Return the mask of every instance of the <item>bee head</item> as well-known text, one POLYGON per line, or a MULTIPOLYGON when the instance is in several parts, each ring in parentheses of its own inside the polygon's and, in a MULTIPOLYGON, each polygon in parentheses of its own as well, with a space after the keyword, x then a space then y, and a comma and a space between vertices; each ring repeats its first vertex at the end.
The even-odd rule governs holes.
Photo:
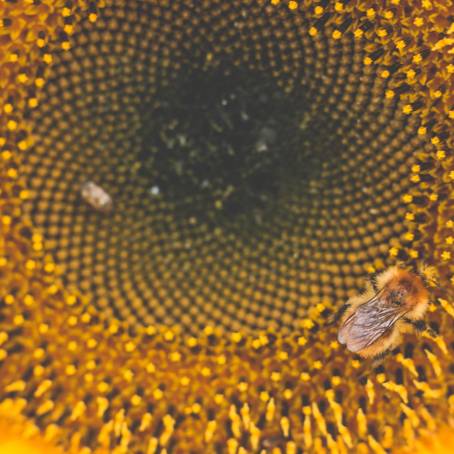
POLYGON ((414 315, 419 318, 425 311, 427 307, 429 299, 429 293, 424 284, 423 280, 417 275, 405 270, 399 270, 395 280, 391 283, 389 291, 389 301, 396 306, 404 306, 409 312, 409 316, 414 315))

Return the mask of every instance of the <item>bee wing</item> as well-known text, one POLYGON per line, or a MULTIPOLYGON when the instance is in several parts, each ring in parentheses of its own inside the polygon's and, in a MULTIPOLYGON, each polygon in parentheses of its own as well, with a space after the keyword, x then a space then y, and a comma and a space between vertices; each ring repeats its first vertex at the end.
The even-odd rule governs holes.
POLYGON ((407 311, 401 307, 390 304, 384 299, 377 296, 369 301, 361 305, 345 320, 340 329, 338 335, 338 341, 346 345, 349 350, 355 353, 371 345, 393 327, 397 320, 404 316, 407 311))

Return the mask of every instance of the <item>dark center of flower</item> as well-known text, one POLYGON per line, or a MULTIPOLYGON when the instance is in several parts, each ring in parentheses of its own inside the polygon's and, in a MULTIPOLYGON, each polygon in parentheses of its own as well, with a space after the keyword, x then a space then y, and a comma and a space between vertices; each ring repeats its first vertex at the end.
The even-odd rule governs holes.
POLYGON ((297 97, 286 94, 271 77, 227 67, 223 69, 192 71, 189 75, 181 76, 168 88, 159 90, 153 106, 143 108, 142 148, 139 158, 141 165, 140 172, 149 182, 151 195, 164 197, 177 207, 176 215, 217 224, 233 221, 262 222, 264 215, 269 212, 283 194, 289 181, 298 174, 304 180, 303 172, 308 171, 309 157, 301 148, 303 134, 301 106, 305 105, 301 95, 297 97))

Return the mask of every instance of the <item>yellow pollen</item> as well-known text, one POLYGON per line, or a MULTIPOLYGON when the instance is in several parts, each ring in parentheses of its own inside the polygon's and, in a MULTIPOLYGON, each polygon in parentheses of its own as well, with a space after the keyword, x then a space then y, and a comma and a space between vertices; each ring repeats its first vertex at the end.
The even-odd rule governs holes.
POLYGON ((153 392, 153 397, 157 400, 161 400, 164 395, 163 391, 159 389, 155 389, 153 392))
POLYGON ((129 353, 133 352, 134 351, 136 347, 134 343, 133 342, 129 342, 125 344, 125 351, 129 353))
POLYGON ((188 386, 190 382, 190 379, 187 377, 185 376, 180 379, 180 384, 183 386, 188 386))
POLYGON ((178 352, 172 352, 169 356, 170 360, 173 362, 177 362, 181 360, 181 354, 178 352))
POLYGON ((134 406, 138 406, 142 402, 142 398, 138 395, 136 394, 131 397, 131 404, 134 406))
POLYGON ((17 81, 22 84, 24 84, 28 81, 28 77, 27 74, 23 73, 20 73, 17 77, 17 81))
POLYGON ((411 105, 409 104, 407 104, 403 106, 402 111, 403 113, 408 115, 409 114, 413 111, 411 110, 413 110, 411 105))
POLYGON ((100 382, 97 387, 97 388, 100 393, 104 393, 108 391, 109 389, 110 388, 108 383, 104 382, 100 382))
POLYGON ((275 382, 277 382, 281 379, 281 375, 280 373, 275 371, 271 373, 271 380, 275 382))
POLYGON ((360 38, 364 35, 364 31, 361 29, 356 29, 354 32, 354 37, 356 38, 360 38))
POLYGON ((38 328, 40 333, 42 334, 46 334, 49 330, 49 325, 45 323, 40 323, 38 328))
POLYGON ((395 94, 393 90, 386 90, 385 95, 385 96, 387 99, 391 99, 393 98, 395 94))
POLYGON ((207 377, 209 377, 211 374, 212 373, 210 368, 206 367, 202 368, 201 372, 202 376, 207 377))
POLYGON ((65 369, 65 373, 70 376, 75 374, 77 369, 76 368, 74 365, 70 364, 71 365, 67 365, 65 369))
POLYGON ((308 32, 310 36, 314 37, 315 36, 317 35, 318 31, 315 27, 310 27, 308 32))
POLYGON ((441 160, 445 158, 446 156, 446 152, 443 150, 437 150, 436 154, 436 158, 439 160, 441 160))
POLYGON ((52 55, 47 53, 43 55, 43 61, 47 64, 48 64, 52 63, 53 59, 52 55))
POLYGON ((67 347, 69 351, 74 352, 77 350, 77 342, 73 341, 71 341, 69 342, 67 347))
POLYGON ((18 125, 16 121, 12 120, 9 120, 7 123, 7 127, 10 131, 14 131, 16 130, 18 125))
POLYGON ((397 248, 393 247, 392 246, 389 250, 389 255, 392 256, 397 256, 399 251, 397 248))
POLYGON ((23 324, 25 320, 23 316, 24 315, 19 314, 14 316, 13 321, 14 325, 19 326, 23 324))

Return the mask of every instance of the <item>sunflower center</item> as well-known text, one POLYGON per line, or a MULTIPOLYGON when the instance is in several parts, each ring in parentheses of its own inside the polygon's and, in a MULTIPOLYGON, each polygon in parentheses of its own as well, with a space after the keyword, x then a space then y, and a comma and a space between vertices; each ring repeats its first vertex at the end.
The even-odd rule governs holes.
POLYGON ((290 176, 289 171, 297 162, 296 156, 302 154, 297 146, 303 136, 296 99, 284 93, 272 78, 249 71, 225 68, 221 70, 196 70, 174 82, 171 87, 160 89, 152 107, 144 107, 143 143, 139 158, 141 163, 140 174, 148 180, 151 195, 165 198, 177 208, 177 215, 217 225, 231 221, 247 221, 260 222, 281 195, 290 176))
POLYGON ((262 331, 271 327, 290 332, 299 328, 315 309, 346 300, 363 283, 366 270, 381 266, 388 255, 390 239, 401 237, 406 206, 401 199, 412 184, 408 178, 415 150, 422 147, 423 138, 417 134, 418 121, 402 113, 400 101, 384 97, 388 84, 365 59, 358 40, 347 34, 341 39, 330 39, 333 29, 312 37, 310 21, 284 7, 277 10, 260 2, 252 2, 246 15, 238 3, 197 2, 191 8, 180 5, 128 0, 127 5, 115 3, 105 7, 96 22, 85 21, 71 37, 71 49, 55 53, 38 106, 29 114, 34 146, 24 154, 20 170, 34 194, 27 208, 34 225, 42 231, 46 253, 53 255, 66 285, 89 296, 95 306, 108 315, 135 324, 158 324, 183 327, 184 332, 196 334, 209 324, 232 330, 262 331), (103 189, 112 199, 112 210, 107 213, 88 204, 80 190, 88 180, 103 189))

